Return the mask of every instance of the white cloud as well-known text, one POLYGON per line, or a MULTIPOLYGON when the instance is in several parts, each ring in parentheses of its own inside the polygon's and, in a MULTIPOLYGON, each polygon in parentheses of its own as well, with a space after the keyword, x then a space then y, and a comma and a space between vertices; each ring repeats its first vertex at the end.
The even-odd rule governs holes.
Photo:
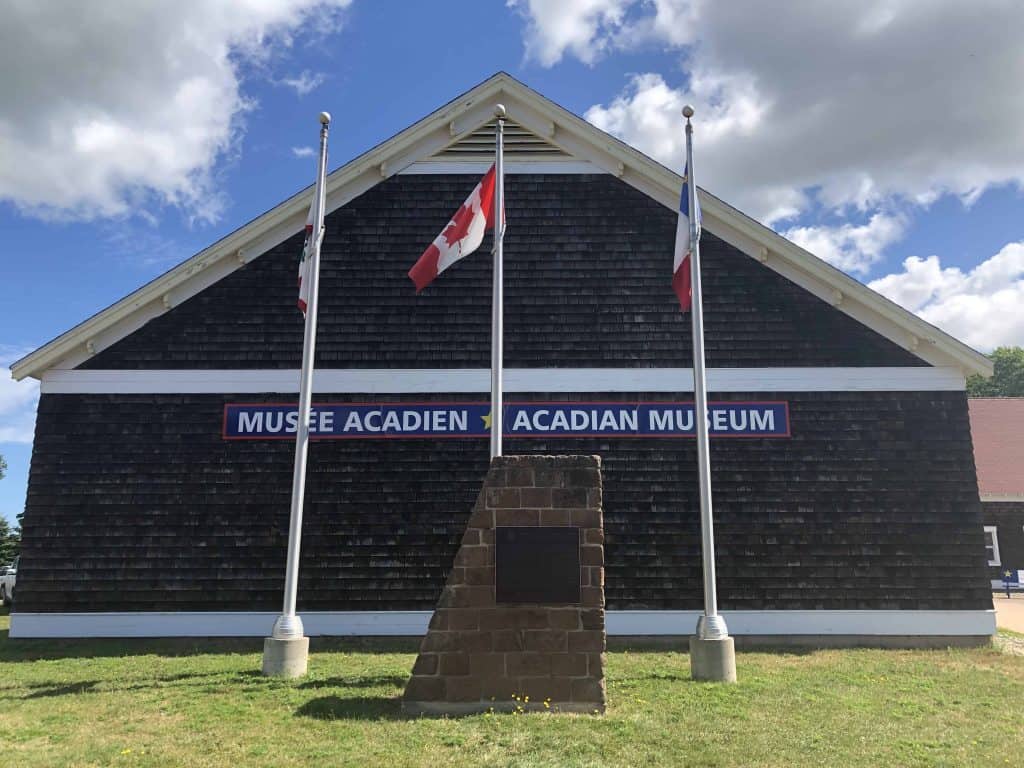
POLYGON ((1024 3, 988 0, 967 4, 928 0, 803 0, 786 3, 667 0, 574 0, 560 3, 515 2, 528 21, 523 37, 528 56, 549 67, 568 53, 589 64, 610 51, 649 43, 678 49, 688 79, 670 85, 660 73, 637 74, 619 96, 586 112, 586 118, 673 167, 681 169, 683 156, 682 103, 692 102, 696 109, 695 134, 698 183, 769 224, 806 211, 813 200, 827 208, 879 210, 895 198, 925 204, 948 192, 969 202, 993 185, 1024 182, 1024 104, 1019 85, 1024 79, 1024 49, 1019 40, 1024 23, 1024 3))
POLYGON ((633 0, 513 0, 508 0, 507 5, 519 11, 528 20, 524 35, 527 58, 538 60, 543 66, 551 66, 559 62, 567 49, 583 62, 591 64, 611 46, 613 35, 622 27, 624 12, 633 0))
POLYGON ((613 42, 617 48, 632 48, 647 42, 663 42, 673 46, 682 46, 695 42, 699 29, 700 13, 702 3, 695 0, 691 2, 682 2, 678 0, 644 0, 640 7, 645 10, 653 7, 654 15, 642 14, 632 19, 616 32, 613 42))
POLYGON ((179 205, 194 217, 213 219, 221 206, 210 179, 214 164, 237 144, 244 113, 253 106, 241 91, 241 73, 246 65, 264 66, 273 51, 292 43, 292 33, 312 19, 335 14, 352 0, 185 0, 181 2, 59 3, 17 0, 6 3, 0 33, 0 91, 0 200, 12 201, 20 210, 43 217, 88 219, 123 215, 148 203, 179 205))
POLYGON ((693 42, 696 29, 698 4, 676 0, 583 0, 507 0, 507 6, 516 10, 528 21, 524 37, 527 59, 535 60, 547 68, 557 64, 567 51, 586 64, 592 64, 612 50, 633 48, 648 42, 660 42, 679 47, 693 42), (636 13, 652 9, 654 14, 636 13))
POLYGON ((875 213, 866 224, 856 225, 846 223, 833 226, 811 226, 791 228, 784 233, 787 238, 824 260, 845 271, 865 276, 872 266, 880 260, 886 247, 904 237, 905 221, 902 216, 880 213, 875 213))
POLYGON ((871 282, 870 287, 972 346, 985 352, 1001 345, 1024 345, 1024 241, 1007 244, 995 255, 967 272, 955 267, 942 268, 939 257, 933 255, 926 258, 912 257, 905 260, 902 271, 871 282))
POLYGON ((9 377, 8 367, 14 362, 32 350, 0 344, 0 443, 31 443, 33 439, 36 410, 39 393, 39 382, 33 379, 16 382, 9 377))
POLYGON ((322 73, 314 73, 309 70, 305 70, 295 77, 281 79, 279 83, 295 90, 299 96, 307 95, 325 82, 326 76, 322 73))
POLYGON ((305 146, 303 147, 292 147, 291 151, 294 157, 299 158, 307 158, 315 156, 316 152, 313 147, 305 146))
MULTIPOLYGON (((534 2, 514 4, 530 20, 523 34, 527 56, 548 67, 570 54, 590 65, 608 53, 648 45, 677 51, 683 76, 677 84, 658 72, 637 73, 617 96, 586 111, 587 119, 677 170, 683 167, 684 135, 680 109, 685 102, 695 105, 695 174, 699 184, 769 225, 822 211, 838 224, 791 226, 784 234, 841 268, 863 276, 876 266, 888 246, 901 239, 915 210, 951 193, 970 206, 990 187, 1009 184, 1024 186, 1024 101, 1024 49, 1019 40, 1024 24, 1024 3, 987 0, 967 4, 928 0, 796 0, 783 4, 746 0, 719 3, 708 0, 569 0, 557 14, 534 2)), ((1021 243, 1012 243, 974 269, 943 268, 938 256, 906 259, 903 270, 870 285, 975 347, 988 350, 999 344, 1024 344, 1024 286, 1021 243)))

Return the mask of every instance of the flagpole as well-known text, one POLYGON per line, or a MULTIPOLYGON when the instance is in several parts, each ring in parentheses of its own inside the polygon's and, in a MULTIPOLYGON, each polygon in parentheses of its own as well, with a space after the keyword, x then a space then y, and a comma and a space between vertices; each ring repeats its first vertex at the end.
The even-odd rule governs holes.
POLYGON ((490 454, 491 458, 502 456, 503 418, 503 269, 504 201, 503 133, 506 111, 503 105, 497 104, 495 108, 496 124, 495 140, 496 144, 494 209, 493 217, 494 237, 494 256, 492 298, 491 379, 491 427, 490 454))
POLYGON ((319 157, 315 191, 314 238, 309 275, 310 282, 306 308, 302 362, 299 385, 299 403, 291 500, 289 534, 282 615, 275 621, 271 636, 265 643, 263 674, 293 677, 306 673, 308 644, 301 618, 296 613, 299 559, 309 438, 309 429, 318 311, 318 291, 320 256, 324 232, 325 183, 328 133, 331 116, 323 111, 318 118, 321 123, 319 157))
POLYGON ((711 484, 703 321, 702 292, 695 176, 692 149, 692 125, 690 119, 695 111, 688 104, 681 112, 686 119, 686 157, 692 304, 691 309, 697 457, 701 515, 701 547, 703 571, 704 613, 698 620, 696 631, 696 644, 691 641, 691 663, 695 678, 730 681, 735 681, 735 660, 732 640, 729 636, 725 620, 718 612, 717 605, 712 495, 711 484))

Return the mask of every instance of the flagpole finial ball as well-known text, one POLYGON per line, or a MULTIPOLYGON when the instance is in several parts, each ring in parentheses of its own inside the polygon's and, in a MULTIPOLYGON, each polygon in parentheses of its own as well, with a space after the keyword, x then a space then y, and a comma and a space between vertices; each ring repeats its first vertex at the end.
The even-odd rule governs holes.
POLYGON ((327 125, 331 122, 331 117, 330 113, 326 112, 321 112, 319 116, 319 120, 322 125, 327 125))
POLYGON ((694 109, 691 105, 687 104, 682 109, 682 115, 688 119, 692 118, 695 113, 694 109))
POLYGON ((494 112, 495 116, 502 119, 506 117, 506 109, 504 105, 499 103, 500 104, 496 104, 494 112))

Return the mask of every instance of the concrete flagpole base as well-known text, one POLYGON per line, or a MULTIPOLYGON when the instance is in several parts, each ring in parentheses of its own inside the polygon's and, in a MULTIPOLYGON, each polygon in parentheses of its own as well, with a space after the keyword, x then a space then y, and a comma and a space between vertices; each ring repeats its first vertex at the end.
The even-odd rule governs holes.
POLYGON ((262 670, 262 674, 269 677, 296 678, 304 676, 307 672, 309 641, 308 637, 302 637, 281 640, 271 637, 265 637, 262 670))
POLYGON ((718 639, 702 639, 697 636, 691 636, 689 641, 692 679, 696 681, 703 681, 735 683, 737 679, 736 669, 734 639, 730 637, 718 639))

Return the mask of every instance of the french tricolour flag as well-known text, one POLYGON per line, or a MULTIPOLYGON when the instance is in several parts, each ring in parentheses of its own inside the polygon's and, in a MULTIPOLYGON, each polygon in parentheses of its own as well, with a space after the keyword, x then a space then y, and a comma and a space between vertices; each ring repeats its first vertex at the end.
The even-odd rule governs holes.
POLYGON ((493 164, 488 171, 446 226, 409 271, 408 275, 415 285, 418 293, 430 284, 440 273, 477 249, 481 244, 485 231, 493 227, 495 183, 495 168, 493 164))
MULTIPOLYGON (((690 261, 690 228, 688 193, 689 178, 687 169, 685 180, 682 187, 675 244, 672 286, 680 303, 681 310, 685 312, 690 310, 692 301, 691 268, 690 261)), ((695 200, 697 232, 698 240, 701 233, 701 212, 695 189, 695 200)))

